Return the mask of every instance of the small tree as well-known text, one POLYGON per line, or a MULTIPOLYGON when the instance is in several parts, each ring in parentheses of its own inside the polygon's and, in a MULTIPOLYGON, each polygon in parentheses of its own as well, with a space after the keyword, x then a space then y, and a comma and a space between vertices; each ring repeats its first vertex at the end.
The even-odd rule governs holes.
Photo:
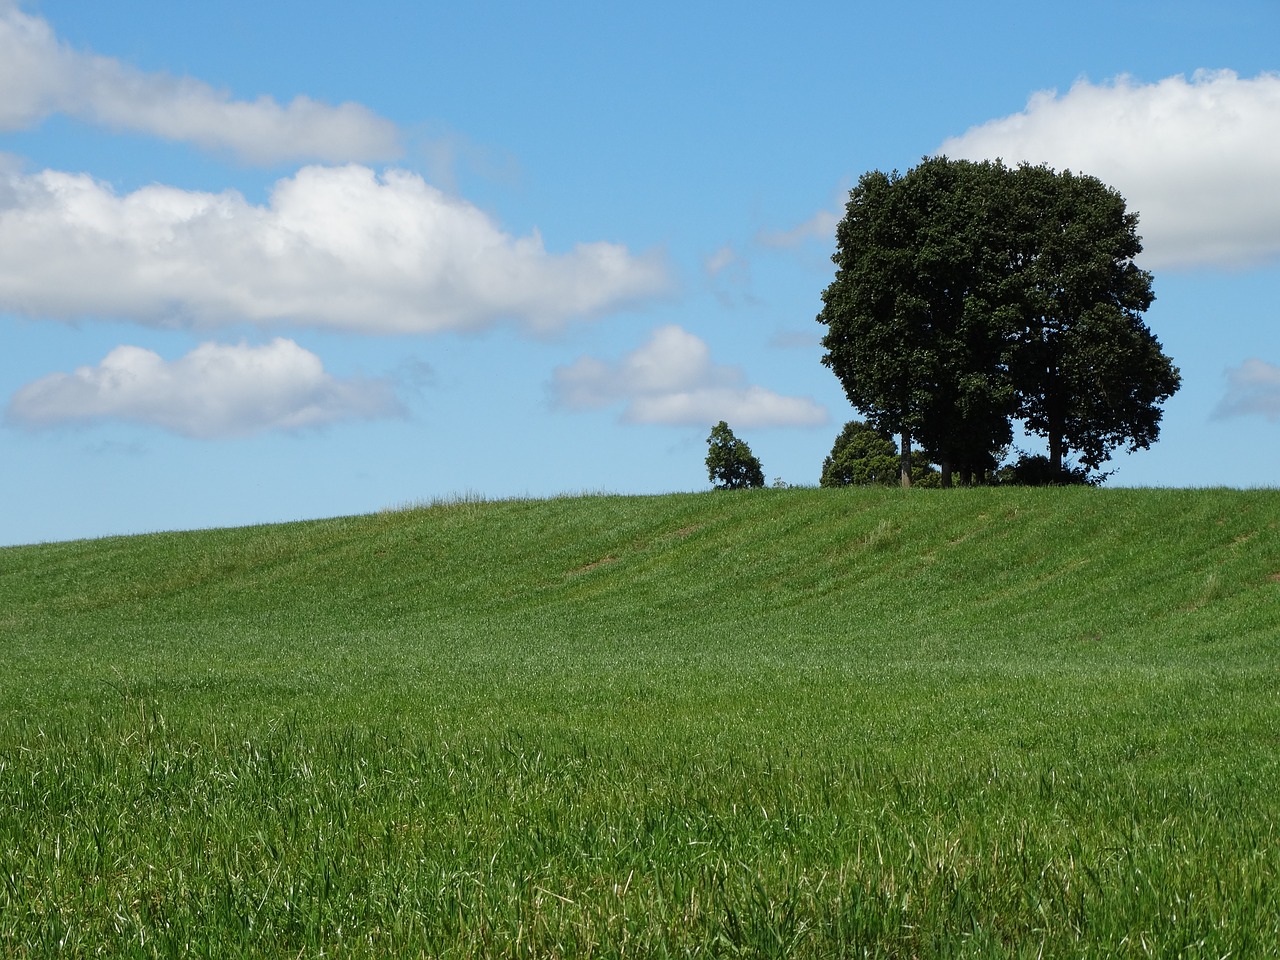
MULTIPOLYGON (((901 483, 901 461, 899 449, 891 436, 858 419, 847 423, 836 439, 831 453, 823 462, 820 485, 826 487, 878 485, 895 486, 901 483)), ((930 467, 927 456, 917 450, 912 458, 911 485, 937 486, 937 472, 930 467)))
POLYGON ((709 478, 716 489, 740 489, 764 486, 765 480, 760 461, 752 454, 748 444, 736 438, 726 421, 720 421, 712 430, 708 440, 709 451, 705 461, 709 472, 709 478))
POLYGON ((892 438, 862 421, 854 420, 847 423, 835 441, 831 453, 823 462, 820 484, 823 488, 857 485, 897 485, 900 481, 900 461, 899 452, 892 438))

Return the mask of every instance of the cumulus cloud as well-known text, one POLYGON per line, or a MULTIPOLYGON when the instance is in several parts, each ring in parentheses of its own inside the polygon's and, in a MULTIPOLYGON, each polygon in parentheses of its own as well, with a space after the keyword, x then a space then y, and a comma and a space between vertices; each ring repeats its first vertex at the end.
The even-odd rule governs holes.
POLYGON ((0 309, 37 317, 71 319, 110 316, 151 325, 209 327, 228 323, 291 324, 372 333, 427 333, 478 329, 509 318, 536 332, 554 331, 571 318, 591 317, 668 290, 668 268, 659 256, 634 257, 624 246, 604 242, 579 244, 566 254, 548 253, 539 235, 512 237, 477 207, 433 188, 416 174, 394 169, 379 175, 365 166, 339 167, 307 167, 276 184, 266 206, 250 204, 235 190, 213 194, 153 185, 123 196, 85 175, 46 170, 36 174, 0 173, 0 309))
POLYGON ((702 426, 724 420, 746 427, 805 426, 826 422, 826 410, 808 398, 783 396, 758 386, 746 384, 741 369, 712 363, 707 342, 676 325, 666 325, 656 330, 648 342, 615 363, 585 356, 554 371, 552 389, 556 404, 570 410, 596 409, 624 403, 623 420, 634 423, 702 426))
POLYGON ((1228 389, 1215 411, 1217 417, 1228 417, 1250 415, 1260 415, 1273 422, 1280 421, 1280 367, 1257 358, 1248 358, 1241 366, 1227 371, 1228 389))
POLYGON ((332 163, 391 159, 401 153, 401 136, 396 124, 353 102, 332 106, 299 95, 285 106, 266 96, 250 101, 233 99, 229 93, 195 79, 145 72, 108 57, 77 51, 58 39, 46 20, 19 11, 17 3, 0 0, 0 129, 20 129, 32 126, 51 114, 62 114, 115 130, 131 131, 230 153, 247 162, 269 164, 292 160, 317 160, 332 163))
POLYGON ((12 398, 5 413, 9 422, 35 428, 115 419, 153 425, 191 438, 208 439, 242 436, 269 430, 295 430, 350 419, 372 419, 399 415, 403 412, 388 382, 376 380, 338 379, 325 372, 320 358, 288 339, 278 338, 263 346, 204 343, 176 361, 167 361, 153 351, 134 346, 117 346, 98 365, 81 367, 70 373, 54 373, 23 387, 12 398))
POLYGON ((1280 126, 1280 74, 1262 74, 1250 80, 1226 70, 1197 72, 1188 80, 1180 75, 1145 85, 1125 76, 1101 85, 1080 80, 1064 96, 1050 90, 1032 95, 1024 111, 971 129, 941 145, 940 153, 957 158, 1041 162, 1094 175, 1123 193, 1130 209, 1139 212, 1145 264, 1152 267, 1246 267, 1280 258, 1280 126))

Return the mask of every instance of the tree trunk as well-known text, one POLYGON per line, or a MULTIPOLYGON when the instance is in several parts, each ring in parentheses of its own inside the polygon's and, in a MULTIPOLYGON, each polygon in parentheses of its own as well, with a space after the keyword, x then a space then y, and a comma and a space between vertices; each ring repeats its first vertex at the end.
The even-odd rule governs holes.
POLYGON ((1063 458, 1063 442, 1061 434, 1057 429, 1051 428, 1049 434, 1049 460, 1055 477, 1061 473, 1063 458))
POLYGON ((1049 458, 1056 482, 1061 473, 1064 455, 1064 446, 1066 413, 1068 406, 1067 400, 1061 394, 1059 365, 1060 361, 1055 357, 1054 361, 1049 370, 1048 383, 1048 394, 1046 398, 1046 422, 1049 458))
POLYGON ((940 483, 942 488, 950 488, 953 484, 953 470, 951 460, 944 458, 940 464, 941 474, 941 479, 940 483))
POLYGON ((911 441, 910 434, 902 433, 900 459, 901 483, 902 487, 907 488, 911 487, 911 441))

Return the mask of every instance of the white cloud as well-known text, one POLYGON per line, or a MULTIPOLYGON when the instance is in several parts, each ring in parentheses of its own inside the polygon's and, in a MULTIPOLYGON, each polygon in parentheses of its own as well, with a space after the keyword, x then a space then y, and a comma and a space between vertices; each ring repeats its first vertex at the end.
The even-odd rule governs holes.
POLYGON ((758 300, 751 291, 752 284, 750 263, 730 245, 726 245, 703 258, 702 266, 712 292, 726 308, 733 309, 743 306, 754 306, 758 304, 758 300))
POLYGON ((780 349, 813 349, 821 346, 822 334, 814 330, 783 329, 776 332, 769 340, 769 346, 780 349))
POLYGON ((1124 194, 1130 210, 1140 213, 1139 232, 1144 236, 1144 264, 1151 267, 1245 267, 1280 258, 1280 77, 1276 73, 1245 80, 1226 70, 1196 72, 1190 80, 1177 76, 1146 85, 1124 76, 1103 85, 1080 81, 1063 96, 1051 90, 1034 94, 1023 112, 979 126, 943 143, 938 152, 956 158, 1041 162, 1094 175, 1124 194))
POLYGON ((1228 390, 1215 411, 1216 417, 1227 417, 1249 415, 1260 415, 1271 421, 1280 421, 1280 367, 1255 358, 1248 358, 1241 366, 1227 371, 1228 390))
POLYGON ((580 244, 566 254, 548 254, 538 234, 513 238, 476 207, 437 190, 414 173, 394 169, 379 175, 364 166, 308 167, 275 185, 268 206, 251 205, 235 190, 212 194, 153 185, 121 197, 89 176, 52 171, 29 175, 0 173, 0 309, 32 316, 65 319, 110 316, 151 325, 208 327, 237 322, 310 326, 371 333, 429 333, 483 328, 503 319, 517 320, 535 332, 554 331, 571 318, 592 317, 668 290, 668 269, 660 257, 634 257, 625 247, 605 242, 580 244))
POLYGON ((400 415, 402 411, 388 382, 373 380, 339 380, 324 371, 320 358, 290 340, 278 338, 261 347, 205 343, 172 363, 153 352, 136 346, 117 346, 96 366, 80 367, 72 373, 53 373, 20 389, 12 398, 5 415, 11 422, 32 428, 115 419, 157 426, 190 437, 206 439, 240 436, 268 430, 294 430, 349 419, 369 419, 400 415))
POLYGON ((820 210, 806 221, 788 230, 760 230, 755 240, 763 246, 773 248, 788 248, 798 246, 810 240, 833 242, 837 226, 843 215, 840 211, 820 210))
POLYGON ((703 265, 705 272, 712 277, 719 276, 722 272, 731 267, 741 267, 743 263, 742 259, 731 246, 725 245, 703 259, 703 265))
POLYGON ((46 20, 20 12, 16 3, 0 2, 0 130, 28 128, 51 114, 63 114, 115 130, 126 130, 189 143, 204 149, 228 151, 247 162, 268 164, 291 160, 316 160, 333 163, 392 159, 402 153, 400 133, 394 123, 353 102, 333 106, 299 96, 284 106, 268 96, 249 101, 239 100, 196 79, 144 72, 108 57, 77 51, 58 39, 46 20))
POLYGON ((555 370, 552 389, 557 404, 568 409, 592 409, 625 403, 623 418, 626 422, 701 426, 725 420, 742 427, 805 426, 826 422, 826 411, 809 398, 781 396, 762 387, 744 384, 744 375, 738 368, 713 364, 707 342, 674 324, 658 328, 649 341, 614 364, 588 356, 555 370))

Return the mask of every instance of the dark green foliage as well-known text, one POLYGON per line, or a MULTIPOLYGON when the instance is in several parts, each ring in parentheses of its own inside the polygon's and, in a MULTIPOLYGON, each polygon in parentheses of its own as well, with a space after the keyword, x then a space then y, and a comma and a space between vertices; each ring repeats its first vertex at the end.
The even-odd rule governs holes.
POLYGON ((1179 387, 1178 373, 1140 317, 1152 302, 1151 277, 1132 262, 1141 249, 1134 215, 1126 213, 1123 198, 1095 178, 1028 166, 1011 169, 998 162, 955 161, 928 157, 907 174, 867 172, 852 192, 837 232, 836 277, 823 294, 824 362, 839 378, 851 403, 878 429, 918 444, 942 467, 942 483, 949 486, 953 472, 971 483, 996 469, 995 452, 1011 441, 1013 419, 1046 439, 1055 469, 1071 450, 1089 470, 1097 469, 1117 447, 1145 448, 1159 436, 1160 404, 1179 387))
POLYGON ((1002 467, 998 472, 998 482, 1003 485, 1030 486, 1053 486, 1092 485, 1099 481, 1091 476, 1086 468, 1072 465, 1068 463, 1055 468, 1049 457, 1042 455, 1023 454, 1013 463, 1002 467))
POLYGON ((899 483, 899 455, 891 436, 860 421, 854 420, 847 423, 835 441, 831 453, 823 462, 820 485, 826 487, 877 485, 894 486, 899 483))
POLYGON ((1179 389, 1180 375, 1141 318, 1154 300, 1150 274, 1133 264, 1142 247, 1137 232, 1137 215, 1126 212, 1124 198, 1096 178, 1026 165, 1006 174, 1013 186, 1001 211, 1009 223, 1016 267, 1004 288, 1019 313, 1008 358, 1016 400, 1015 412, 1030 431, 1048 439, 1050 464, 1059 469, 1068 451, 1074 451, 1086 469, 1097 469, 1116 448, 1145 449, 1158 438, 1162 402, 1179 389))
POLYGON ((904 435, 926 449, 948 478, 952 467, 962 472, 984 468, 991 451, 1010 441, 1011 385, 999 365, 1005 316, 992 301, 998 292, 986 282, 999 263, 998 224, 983 212, 999 189, 1000 168, 993 165, 928 159, 906 175, 868 172, 852 192, 837 233, 836 278, 823 294, 824 309, 817 319, 828 326, 823 362, 839 377, 852 404, 884 433, 904 435))
POLYGON ((708 469, 709 478, 715 488, 720 490, 758 488, 766 485, 761 463, 752 453, 747 443, 737 438, 725 421, 720 421, 712 430, 708 440, 709 451, 705 461, 708 469))
MULTIPOLYGON (((861 421, 855 420, 847 423, 835 441, 831 454, 823 462, 820 485, 826 487, 860 486, 871 485, 896 486, 900 484, 900 454, 891 437, 861 421)), ((938 473, 930 467, 925 456, 917 453, 912 459, 912 484, 923 486, 937 485, 930 480, 938 473)))
POLYGON ((916 315, 917 342, 926 345, 923 361, 916 366, 914 394, 918 417, 911 435, 933 461, 967 479, 994 466, 991 453, 1013 439, 1007 411, 1012 393, 1003 371, 1002 357, 1005 314, 987 279, 1001 268, 1000 224, 989 212, 1001 194, 1001 168, 997 165, 967 163, 934 158, 923 161, 902 180, 913 219, 912 261, 908 287, 898 305, 916 315))

